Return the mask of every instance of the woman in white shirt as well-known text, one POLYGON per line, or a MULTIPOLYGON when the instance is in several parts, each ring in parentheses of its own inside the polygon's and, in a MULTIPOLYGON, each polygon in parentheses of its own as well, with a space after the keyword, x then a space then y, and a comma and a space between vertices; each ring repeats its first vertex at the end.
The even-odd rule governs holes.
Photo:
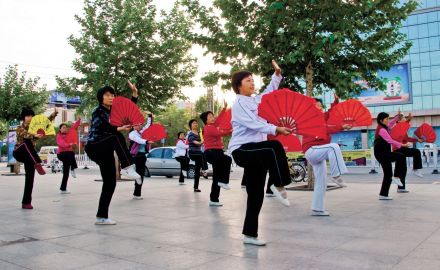
POLYGON ((151 113, 148 114, 147 122, 144 127, 139 126, 133 126, 133 130, 129 134, 129 138, 131 142, 130 153, 133 157, 136 169, 136 172, 140 175, 141 179, 140 183, 135 182, 135 186, 133 194, 133 200, 142 200, 141 191, 145 173, 146 154, 148 153, 149 146, 148 141, 142 138, 141 134, 152 125, 153 117, 151 113))
POLYGON ((187 151, 189 147, 185 140, 185 136, 184 132, 178 132, 177 137, 178 139, 176 143, 176 151, 175 158, 180 164, 181 169, 180 170, 179 184, 184 186, 184 179, 183 170, 187 171, 188 169, 189 159, 187 156, 187 151))
POLYGON ((270 188, 279 201, 286 206, 290 206, 284 186, 290 184, 290 178, 286 155, 283 146, 277 141, 267 141, 267 135, 270 134, 274 135, 278 134, 287 135, 291 133, 291 130, 285 127, 280 127, 267 123, 267 121, 258 116, 258 106, 261 101, 262 96, 277 89, 282 79, 281 70, 274 60, 272 62, 275 72, 270 83, 262 94, 253 96, 255 88, 252 73, 248 71, 238 71, 233 74, 231 82, 233 89, 237 96, 232 108, 232 121, 233 130, 231 139, 229 145, 229 151, 232 155, 236 164, 244 168, 246 190, 248 194, 246 215, 243 229, 244 243, 261 246, 266 244, 264 240, 258 239, 258 217, 263 203, 266 175, 268 170, 273 183, 270 188))

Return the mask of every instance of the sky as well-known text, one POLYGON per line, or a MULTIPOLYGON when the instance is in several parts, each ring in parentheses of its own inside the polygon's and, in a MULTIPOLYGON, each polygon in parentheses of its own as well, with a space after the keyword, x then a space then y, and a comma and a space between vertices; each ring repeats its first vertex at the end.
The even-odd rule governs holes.
MULTIPOLYGON (((26 71, 30 77, 40 76, 40 84, 46 84, 49 90, 56 89, 55 75, 64 76, 79 76, 71 67, 71 63, 75 56, 75 51, 67 42, 68 36, 79 32, 79 26, 74 19, 74 14, 82 14, 83 0, 0 0, 0 76, 4 75, 7 65, 18 64, 19 71, 26 71)), ((204 57, 202 48, 195 45, 191 52, 198 60, 199 69, 194 79, 195 87, 182 89, 184 93, 192 102, 207 91, 202 86, 200 79, 205 72, 219 70, 224 71, 225 67, 215 66, 210 57, 204 57)), ((226 99, 230 104, 236 95, 231 91, 223 93, 218 86, 214 91, 219 100, 226 99)), ((159 9, 169 9, 173 4, 174 0, 154 0, 159 9)), ((202 2, 208 3, 208 0, 202 0, 202 2)))

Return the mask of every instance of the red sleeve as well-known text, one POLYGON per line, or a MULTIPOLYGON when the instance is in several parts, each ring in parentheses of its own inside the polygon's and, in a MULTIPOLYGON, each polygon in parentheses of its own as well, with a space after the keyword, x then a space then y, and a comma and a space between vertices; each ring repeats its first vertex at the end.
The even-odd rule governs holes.
MULTIPOLYGON (((219 124, 217 121, 219 120, 218 116, 215 122, 214 121, 214 126, 216 126, 216 128, 219 124)), ((218 115, 221 115, 223 113, 225 113, 223 112, 227 109, 223 108, 219 113, 218 115)))
POLYGON ((228 136, 228 135, 232 134, 232 129, 219 129, 219 131, 222 137, 224 136, 228 136))
POLYGON ((56 139, 56 141, 59 147, 63 147, 64 148, 66 147, 70 147, 70 144, 66 142, 62 135, 61 134, 57 134, 56 139))
POLYGON ((79 126, 81 123, 81 119, 79 119, 70 127, 76 130, 79 126))
POLYGON ((407 135, 405 135, 405 139, 403 140, 406 140, 408 142, 414 142, 412 143, 417 142, 418 142, 418 140, 414 138, 410 137, 407 135))

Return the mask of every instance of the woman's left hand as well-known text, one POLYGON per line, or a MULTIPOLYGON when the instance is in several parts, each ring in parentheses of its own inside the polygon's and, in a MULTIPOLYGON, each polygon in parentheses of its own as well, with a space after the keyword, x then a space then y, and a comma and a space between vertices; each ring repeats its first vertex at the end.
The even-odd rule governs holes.
POLYGON ((137 87, 128 80, 128 84, 132 92, 132 96, 136 98, 138 97, 138 91, 137 87))

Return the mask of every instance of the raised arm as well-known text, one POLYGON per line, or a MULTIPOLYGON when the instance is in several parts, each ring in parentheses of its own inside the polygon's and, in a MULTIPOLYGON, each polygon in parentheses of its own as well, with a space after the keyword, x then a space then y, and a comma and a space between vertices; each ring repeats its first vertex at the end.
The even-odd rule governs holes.
POLYGON ((276 61, 272 60, 272 65, 274 69, 274 73, 271 78, 271 81, 263 92, 256 96, 257 102, 260 103, 261 101, 262 96, 271 92, 278 89, 279 87, 279 85, 282 79, 281 70, 276 61))

